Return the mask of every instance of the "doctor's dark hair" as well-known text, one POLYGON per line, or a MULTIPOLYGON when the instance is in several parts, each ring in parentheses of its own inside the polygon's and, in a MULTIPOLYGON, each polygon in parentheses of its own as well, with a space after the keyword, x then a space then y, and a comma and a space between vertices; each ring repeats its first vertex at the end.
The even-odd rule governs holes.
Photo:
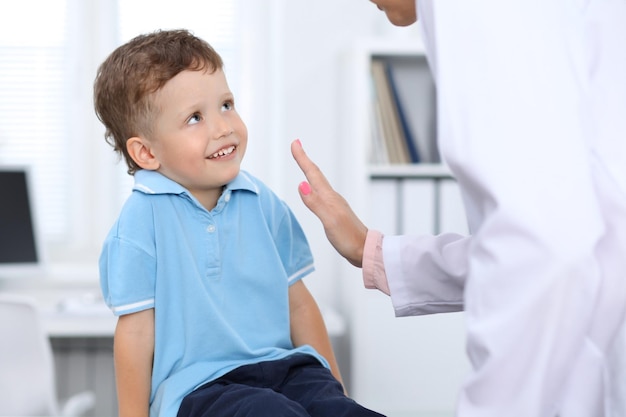
POLYGON ((159 111, 153 104, 152 95, 159 90, 171 79, 184 70, 215 72, 223 67, 223 62, 219 54, 205 41, 195 36, 186 30, 160 30, 147 34, 140 35, 114 50, 99 67, 94 84, 94 104, 96 115, 106 128, 105 139, 125 160, 128 167, 128 173, 132 175, 140 168, 129 155, 126 146, 127 140, 132 137, 150 135, 153 122, 159 111))

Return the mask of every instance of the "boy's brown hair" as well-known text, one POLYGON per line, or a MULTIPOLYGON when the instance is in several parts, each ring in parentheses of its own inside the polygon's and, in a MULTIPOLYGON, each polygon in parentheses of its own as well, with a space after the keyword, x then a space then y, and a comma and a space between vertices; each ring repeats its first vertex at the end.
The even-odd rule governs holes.
POLYGON ((141 168, 131 158, 126 148, 126 143, 129 138, 149 134, 154 119, 159 109, 155 108, 150 96, 163 87, 165 83, 184 70, 203 71, 213 72, 223 67, 223 62, 219 54, 205 41, 195 36, 186 30, 167 30, 140 35, 119 47, 100 65, 94 84, 94 103, 96 115, 106 128, 105 139, 125 160, 131 175, 141 168))

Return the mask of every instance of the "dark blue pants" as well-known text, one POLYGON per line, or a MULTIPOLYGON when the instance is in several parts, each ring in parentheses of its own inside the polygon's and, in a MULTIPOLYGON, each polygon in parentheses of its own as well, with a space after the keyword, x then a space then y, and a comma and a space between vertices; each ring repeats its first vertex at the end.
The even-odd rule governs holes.
POLYGON ((213 381, 195 390, 184 398, 178 413, 178 417, 344 417, 381 417, 382 415, 365 408, 343 394, 343 389, 341 385, 326 368, 310 355, 297 354, 285 359, 274 361, 269 361, 240 367, 213 381))

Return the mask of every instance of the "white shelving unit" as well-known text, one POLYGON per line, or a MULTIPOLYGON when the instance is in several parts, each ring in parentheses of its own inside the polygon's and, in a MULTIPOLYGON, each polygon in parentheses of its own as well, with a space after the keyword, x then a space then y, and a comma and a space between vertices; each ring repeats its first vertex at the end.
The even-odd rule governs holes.
MULTIPOLYGON (((453 416, 458 391, 469 368, 464 346, 465 335, 463 313, 444 314, 396 319, 389 298, 380 292, 363 289, 360 270, 346 264, 342 266, 342 281, 350 338, 350 392, 356 400, 388 416, 421 415, 453 416)), ((437 233, 445 231, 468 233, 461 199, 457 185, 446 167, 441 164, 375 165, 369 163, 369 151, 372 125, 370 63, 372 57, 409 58, 422 58, 425 52, 417 39, 401 41, 364 40, 353 46, 345 58, 345 71, 342 86, 343 108, 347 110, 342 116, 345 128, 341 150, 349 161, 340 176, 345 181, 337 186, 367 226, 381 231, 387 235, 437 233)))

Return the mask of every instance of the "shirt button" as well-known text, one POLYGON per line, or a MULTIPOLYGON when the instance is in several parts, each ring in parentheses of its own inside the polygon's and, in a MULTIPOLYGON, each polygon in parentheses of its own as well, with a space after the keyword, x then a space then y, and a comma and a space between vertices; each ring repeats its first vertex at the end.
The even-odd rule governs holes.
POLYGON ((209 225, 206 230, 207 230, 207 232, 211 233, 215 232, 216 228, 215 225, 209 225))
POLYGON ((231 198, 231 194, 229 193, 225 195, 225 201, 228 202, 229 202, 230 198, 231 198))

